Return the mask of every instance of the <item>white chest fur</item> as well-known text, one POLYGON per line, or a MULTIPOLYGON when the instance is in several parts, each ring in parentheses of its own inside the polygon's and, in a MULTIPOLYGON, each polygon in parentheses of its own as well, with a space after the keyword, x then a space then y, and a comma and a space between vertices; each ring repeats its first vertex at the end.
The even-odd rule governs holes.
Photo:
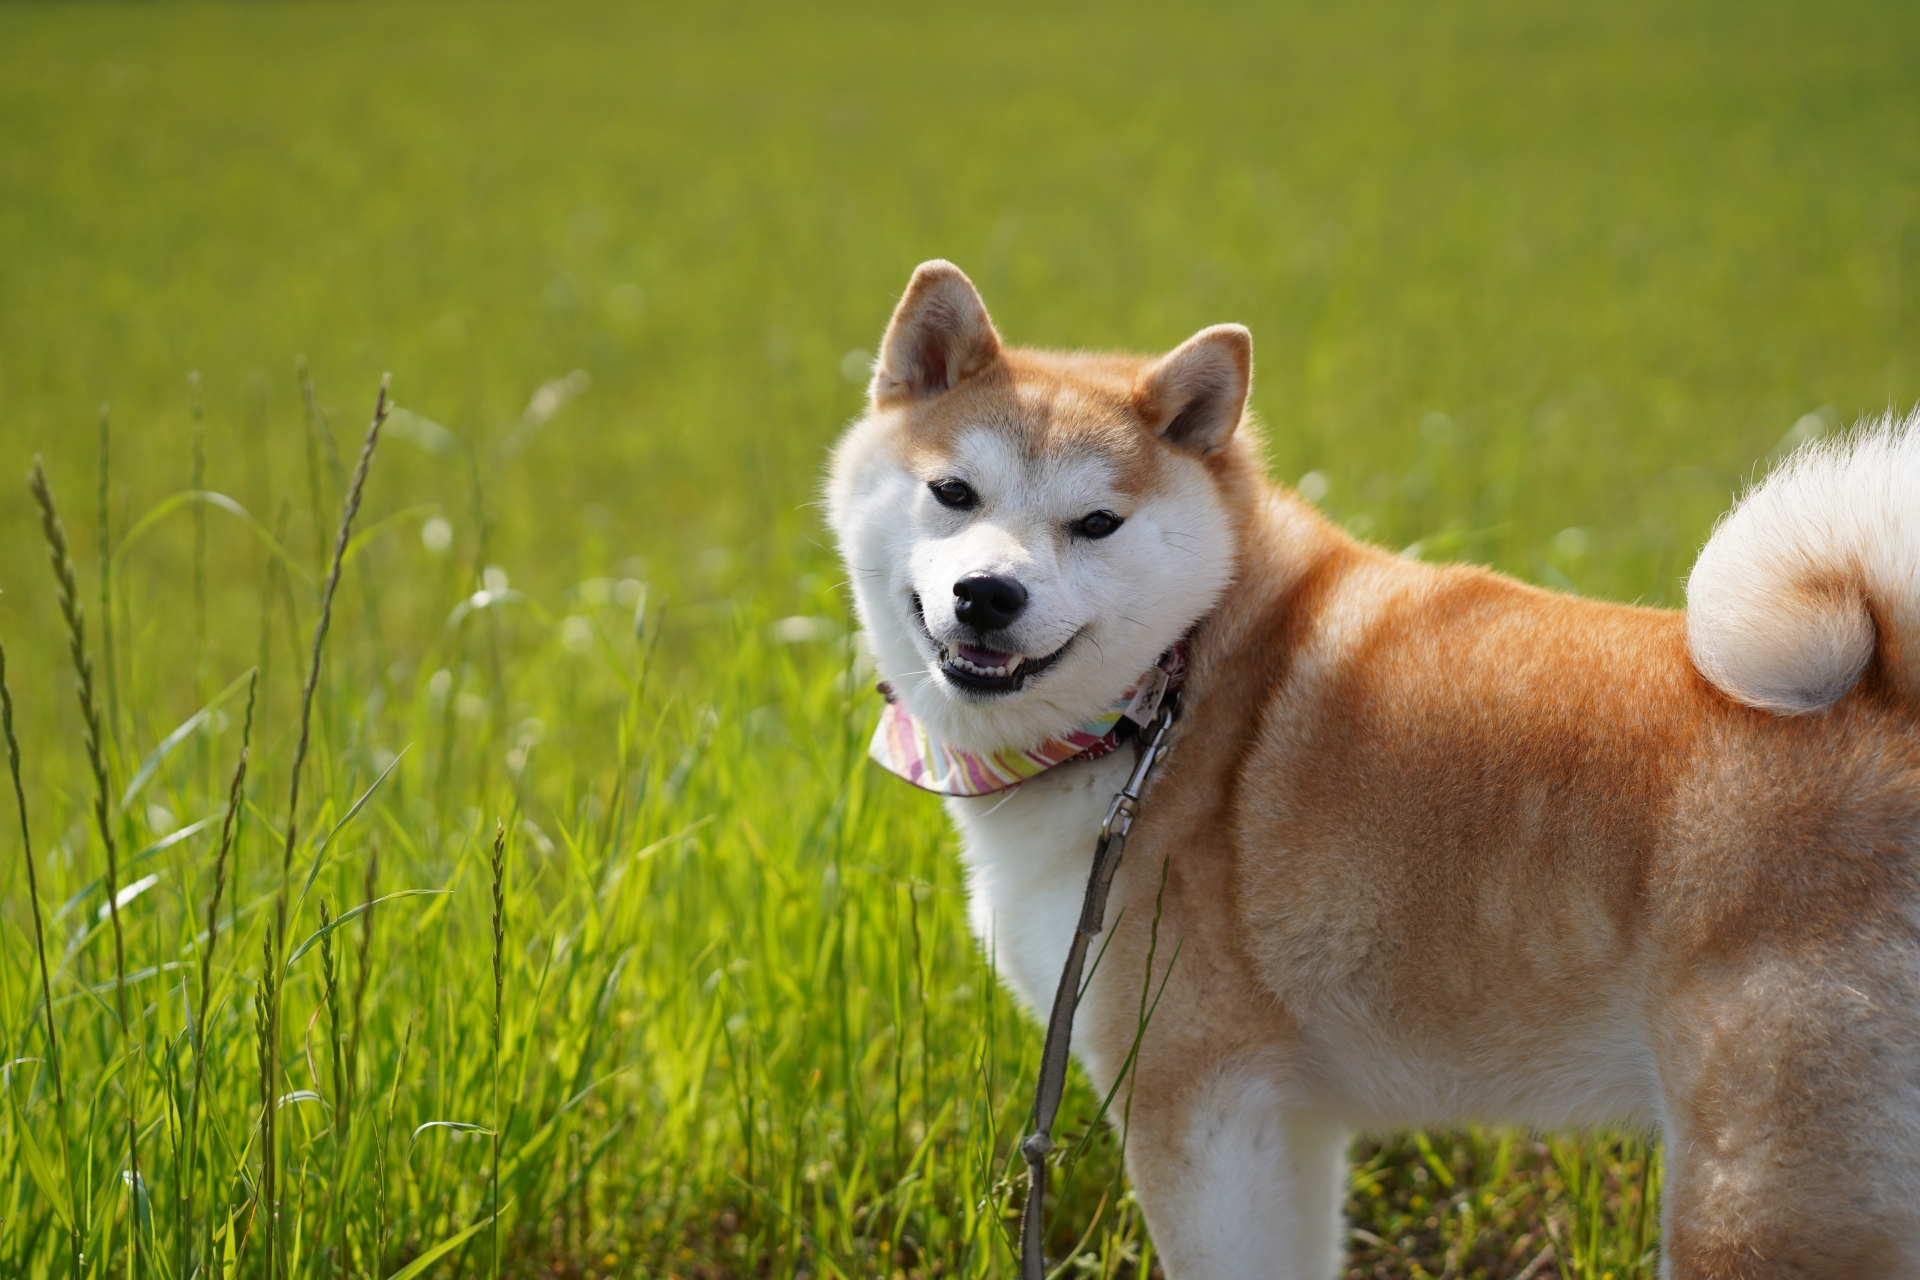
MULTIPOLYGON (((986 955, 1015 994, 1043 1021, 1048 1013, 1082 905, 1098 829, 1108 806, 1135 764, 1134 751, 1124 748, 1100 760, 1057 767, 1007 792, 981 797, 950 797, 946 806, 960 829, 969 885, 971 923, 986 955)), ((1076 1045, 1077 1055, 1098 1080, 1108 1076, 1086 1053, 1084 1037, 1076 1045)), ((1096 976, 1081 1006, 1099 1000, 1102 985, 1096 976)))

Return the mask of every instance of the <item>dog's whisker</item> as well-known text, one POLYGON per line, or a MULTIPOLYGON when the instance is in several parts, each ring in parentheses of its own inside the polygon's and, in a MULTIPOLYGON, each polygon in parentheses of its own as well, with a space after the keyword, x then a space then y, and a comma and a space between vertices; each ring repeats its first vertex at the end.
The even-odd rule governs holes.
POLYGON ((980 816, 989 817, 996 813, 1018 794, 1020 788, 1016 786, 1007 789, 1000 793, 1000 798, 980 816))

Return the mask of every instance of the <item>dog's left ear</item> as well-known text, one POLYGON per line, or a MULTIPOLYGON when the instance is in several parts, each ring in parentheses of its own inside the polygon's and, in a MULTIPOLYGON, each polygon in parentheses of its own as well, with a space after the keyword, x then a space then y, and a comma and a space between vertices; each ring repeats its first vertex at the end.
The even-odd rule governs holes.
POLYGON ((1201 331, 1173 351, 1145 367, 1136 380, 1132 398, 1135 412, 1150 431, 1183 451, 1203 456, 1224 448, 1241 420, 1249 390, 1252 370, 1251 333, 1241 325, 1219 325, 1201 331))
POLYGON ((1001 344, 977 290, 959 267, 942 259, 922 263, 915 271, 883 337, 870 388, 874 404, 935 397, 988 366, 999 353, 1001 344))

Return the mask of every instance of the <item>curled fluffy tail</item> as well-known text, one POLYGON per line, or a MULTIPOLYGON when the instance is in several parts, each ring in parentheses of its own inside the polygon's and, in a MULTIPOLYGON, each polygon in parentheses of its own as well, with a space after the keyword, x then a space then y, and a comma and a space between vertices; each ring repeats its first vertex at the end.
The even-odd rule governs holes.
POLYGON ((1742 703, 1786 714, 1814 711, 1843 697, 1878 655, 1878 671, 1905 699, 1920 696, 1920 409, 1900 422, 1889 416, 1845 438, 1804 446, 1750 492, 1718 526, 1697 560, 1687 585, 1689 649, 1697 667, 1719 690, 1742 703))

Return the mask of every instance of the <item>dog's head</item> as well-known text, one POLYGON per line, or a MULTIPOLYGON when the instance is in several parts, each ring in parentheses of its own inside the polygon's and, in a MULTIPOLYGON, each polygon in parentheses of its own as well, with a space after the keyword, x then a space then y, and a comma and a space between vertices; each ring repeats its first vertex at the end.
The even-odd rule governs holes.
POLYGON ((981 750, 1035 745, 1100 713, 1212 607, 1232 575, 1237 539, 1236 496, 1250 470, 1236 437, 1251 376, 1251 336, 1240 326, 1209 327, 1163 357, 1066 355, 1003 347, 974 286, 955 265, 936 260, 917 268, 882 340, 865 415, 850 428, 834 454, 828 486, 829 514, 882 675, 914 715, 948 741, 981 750))

